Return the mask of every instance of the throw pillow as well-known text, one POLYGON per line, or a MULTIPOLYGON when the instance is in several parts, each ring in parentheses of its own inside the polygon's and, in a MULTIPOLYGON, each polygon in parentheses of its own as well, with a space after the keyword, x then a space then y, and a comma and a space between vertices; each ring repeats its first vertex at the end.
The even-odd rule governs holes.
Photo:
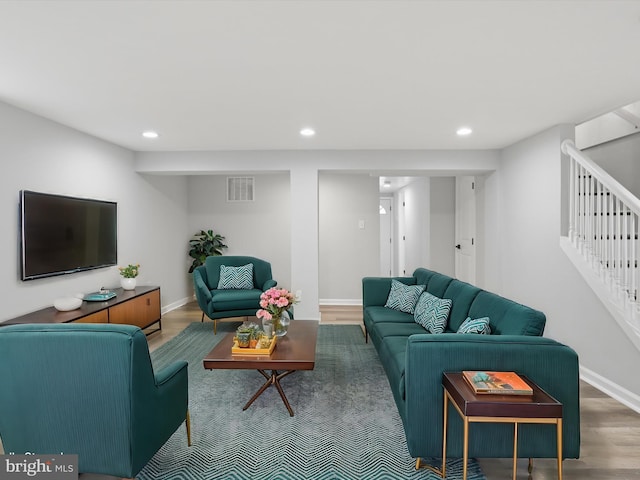
POLYGON ((467 318, 460 326, 457 331, 457 333, 466 334, 491 334, 491 329, 489 324, 490 320, 489 317, 484 317, 475 319, 467 318))
POLYGON ((253 263, 246 264, 248 265, 236 267, 221 265, 220 268, 220 277, 217 289, 253 289, 253 263))
POLYGON ((419 299, 415 309, 414 320, 421 325, 432 334, 438 334, 443 333, 446 327, 452 303, 452 299, 442 299, 427 292, 423 292, 419 299))
POLYGON ((420 296, 426 287, 425 285, 407 285, 392 278, 391 283, 391 289, 385 305, 385 307, 401 311, 407 313, 413 314, 415 306, 420 296))

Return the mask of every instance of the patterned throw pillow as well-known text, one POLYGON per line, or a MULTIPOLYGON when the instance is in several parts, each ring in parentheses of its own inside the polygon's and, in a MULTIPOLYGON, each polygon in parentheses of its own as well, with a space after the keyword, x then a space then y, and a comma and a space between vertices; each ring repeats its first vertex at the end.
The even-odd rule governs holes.
POLYGON ((452 303, 452 299, 441 299, 425 291, 420 297, 415 308, 414 320, 421 325, 431 333, 436 334, 443 333, 446 327, 452 303))
POLYGON ((421 294, 427 286, 423 285, 407 285, 392 278, 391 283, 391 289, 385 305, 385 307, 401 311, 407 313, 413 314, 416 303, 421 294))
POLYGON ((467 334, 491 334, 491 329, 489 324, 490 320, 489 317, 484 317, 476 319, 472 319, 469 317, 462 323, 456 333, 467 334))
POLYGON ((253 289, 253 263, 246 264, 248 265, 236 267, 221 265, 220 268, 220 277, 217 289, 253 289))

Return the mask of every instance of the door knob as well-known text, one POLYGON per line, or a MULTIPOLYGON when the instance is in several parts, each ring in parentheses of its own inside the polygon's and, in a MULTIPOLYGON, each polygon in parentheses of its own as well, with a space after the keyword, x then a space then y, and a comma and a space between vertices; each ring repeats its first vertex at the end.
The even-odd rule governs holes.
POLYGON ((461 244, 458 244, 456 245, 455 246, 456 249, 461 249, 461 244))

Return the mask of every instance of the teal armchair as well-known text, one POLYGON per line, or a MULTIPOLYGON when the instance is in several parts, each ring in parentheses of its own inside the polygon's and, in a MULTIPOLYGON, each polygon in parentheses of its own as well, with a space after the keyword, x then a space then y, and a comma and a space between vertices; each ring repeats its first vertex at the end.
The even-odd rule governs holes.
POLYGON ((67 323, 13 325, 0 328, 0 436, 5 452, 47 454, 54 453, 77 454, 79 473, 93 473, 132 478, 139 472, 186 419, 188 445, 190 441, 188 406, 187 362, 177 361, 157 372, 153 370, 146 337, 137 326, 110 324, 82 324, 67 323))
POLYGON ((193 271, 194 290, 199 306, 203 313, 200 321, 203 321, 205 315, 214 321, 214 333, 217 333, 217 320, 226 318, 254 316, 260 307, 259 303, 261 293, 278 284, 272 277, 271 264, 264 260, 249 256, 210 256, 205 259, 205 264, 198 267, 193 271), (221 265, 229 267, 241 267, 249 264, 253 264, 253 276, 251 288, 235 288, 219 289, 221 265))

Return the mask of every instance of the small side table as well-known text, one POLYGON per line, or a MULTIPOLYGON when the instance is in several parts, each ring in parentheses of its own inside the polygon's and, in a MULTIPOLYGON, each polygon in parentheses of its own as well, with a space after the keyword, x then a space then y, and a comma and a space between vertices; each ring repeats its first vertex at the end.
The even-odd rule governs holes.
POLYGON ((486 394, 475 395, 470 387, 464 379, 461 373, 443 373, 444 398, 443 459, 441 475, 445 478, 447 424, 448 420, 447 409, 449 401, 453 404, 463 420, 463 480, 467 480, 468 446, 469 423, 514 423, 513 479, 516 479, 517 465, 516 467, 517 455, 518 429, 519 423, 555 424, 557 435, 557 458, 558 480, 562 480, 562 404, 543 390, 527 377, 521 376, 533 389, 533 395, 524 397, 518 396, 486 394))

